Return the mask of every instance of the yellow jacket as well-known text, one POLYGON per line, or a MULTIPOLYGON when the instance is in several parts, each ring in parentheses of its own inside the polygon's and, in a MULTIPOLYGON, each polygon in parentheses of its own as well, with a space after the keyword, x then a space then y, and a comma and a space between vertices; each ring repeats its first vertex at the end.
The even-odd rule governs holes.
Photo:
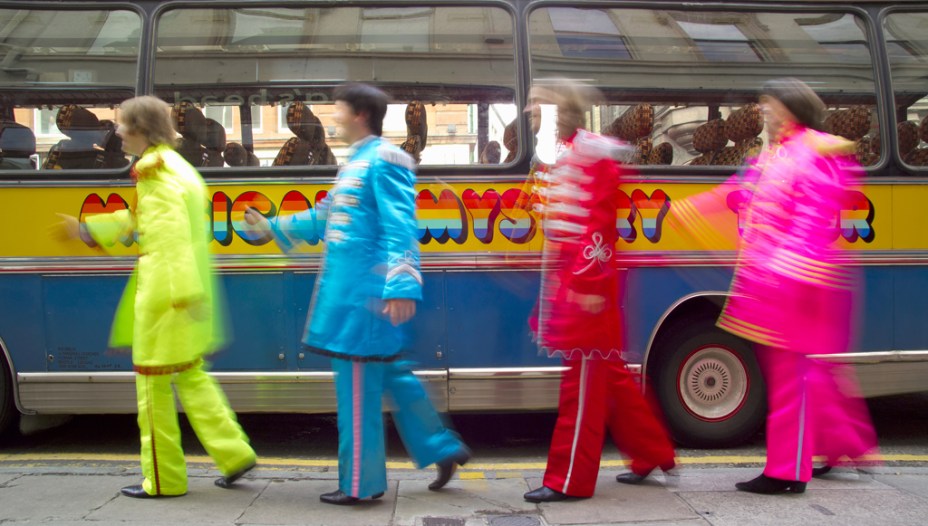
POLYGON ((149 147, 136 164, 137 180, 137 203, 133 209, 86 217, 87 229, 96 242, 104 248, 112 245, 122 236, 137 234, 139 259, 118 307, 110 338, 111 347, 132 347, 133 362, 139 372, 151 374, 173 373, 172 366, 183 366, 220 347, 223 343, 222 318, 216 302, 217 285, 212 273, 208 244, 210 240, 206 187, 198 172, 168 145, 149 147))

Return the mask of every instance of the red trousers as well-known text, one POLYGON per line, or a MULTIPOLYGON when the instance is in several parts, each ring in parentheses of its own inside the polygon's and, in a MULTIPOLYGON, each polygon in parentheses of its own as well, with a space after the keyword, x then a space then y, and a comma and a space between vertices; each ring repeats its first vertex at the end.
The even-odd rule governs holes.
POLYGON ((564 373, 561 383, 558 418, 555 426, 543 483, 547 487, 574 497, 592 497, 599 470, 606 426, 620 451, 631 460, 631 471, 644 476, 656 467, 670 469, 674 464, 674 450, 666 430, 655 415, 622 361, 591 358, 563 361, 569 369, 564 373))

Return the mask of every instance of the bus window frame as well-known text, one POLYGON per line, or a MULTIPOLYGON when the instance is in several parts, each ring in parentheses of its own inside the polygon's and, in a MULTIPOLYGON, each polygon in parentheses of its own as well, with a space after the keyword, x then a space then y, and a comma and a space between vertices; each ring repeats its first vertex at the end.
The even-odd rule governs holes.
MULTIPOLYGON (((470 1, 465 0, 431 0, 425 4, 432 7, 472 7, 476 8, 497 7, 509 14, 513 31, 512 53, 514 103, 520 111, 518 122, 519 151, 512 162, 493 165, 476 163, 463 165, 417 165, 416 172, 419 177, 440 177, 444 180, 473 180, 504 181, 523 169, 526 174, 533 151, 525 146, 525 132, 528 122, 521 110, 525 104, 527 60, 521 58, 526 51, 525 42, 526 35, 519 30, 523 9, 518 3, 501 0, 470 1)), ((263 181, 277 179, 299 182, 305 181, 314 183, 335 178, 339 165, 302 165, 296 166, 224 167, 197 167, 205 180, 218 183, 237 182, 242 180, 263 181)), ((165 11, 185 8, 213 9, 226 8, 231 9, 254 6, 256 2, 245 0, 231 0, 220 3, 206 0, 182 0, 158 4, 149 15, 150 41, 146 58, 147 76, 143 91, 151 94, 170 86, 155 87, 154 71, 156 60, 158 27, 165 11)), ((296 4, 268 2, 266 6, 272 6, 288 8, 423 7, 423 2, 411 0, 399 0, 388 2, 349 0, 335 3, 313 0, 296 4)), ((508 87, 492 86, 491 89, 509 89, 508 87)), ((273 89, 286 86, 265 86, 273 89)), ((422 100, 426 105, 434 101, 422 100)), ((351 83, 350 78, 343 83, 351 83)), ((384 86, 388 92, 390 86, 384 86)))
MULTIPOLYGON (((888 74, 888 66, 882 32, 882 21, 879 17, 881 8, 865 8, 861 6, 829 3, 797 4, 773 4, 739 3, 725 4, 717 2, 701 4, 673 3, 661 3, 637 1, 624 2, 620 1, 606 2, 600 1, 569 4, 564 0, 535 0, 525 9, 524 34, 526 41, 525 58, 529 86, 533 77, 530 20, 536 10, 552 7, 571 7, 589 9, 635 9, 652 10, 656 9, 751 13, 849 13, 857 16, 864 21, 864 34, 869 48, 874 87, 873 96, 875 103, 880 140, 884 142, 887 138, 886 117, 888 101, 885 96, 885 86, 889 78, 883 78, 883 74, 888 74)), ((642 181, 653 182, 682 182, 693 183, 722 181, 731 176, 739 167, 722 166, 655 165, 630 165, 642 181)), ((874 165, 862 166, 868 182, 881 181, 896 174, 887 172, 890 157, 881 151, 880 157, 874 165)), ((622 100, 623 104, 636 102, 622 100)))
MULTIPOLYGON (((897 127, 899 123, 895 113, 896 97, 892 76, 892 65, 886 45, 885 33, 884 29, 886 20, 890 15, 897 13, 923 13, 928 15, 928 8, 922 4, 901 4, 892 6, 881 8, 875 19, 879 33, 882 56, 885 60, 884 66, 887 84, 885 89, 887 97, 887 103, 891 102, 893 110, 888 117, 890 121, 888 130, 893 132, 881 135, 881 139, 886 146, 882 148, 881 155, 882 157, 888 148, 894 163, 906 177, 903 181, 912 181, 914 177, 928 178, 928 165, 919 167, 905 163, 900 154, 897 127), (887 142, 886 134, 891 139, 887 142)), ((926 87, 926 95, 922 98, 928 98, 928 87, 926 87)))
MULTIPOLYGON (((0 1, 0 9, 38 10, 55 11, 131 11, 139 17, 140 28, 135 79, 132 85, 120 86, 92 86, 84 88, 88 91, 104 89, 116 92, 125 90, 129 98, 144 94, 143 87, 148 76, 149 64, 147 59, 151 45, 149 30, 150 14, 143 8, 144 2, 131 3, 122 1, 112 2, 91 1, 87 2, 79 1, 64 3, 57 2, 25 1, 20 2, 0 1)), ((17 184, 21 185, 44 184, 50 182, 63 182, 84 184, 94 184, 102 182, 109 184, 114 183, 130 182, 129 174, 132 165, 131 161, 127 166, 119 168, 65 169, 60 170, 39 168, 31 170, 0 170, 0 185, 17 184)), ((77 91, 81 89, 76 83, 57 85, 50 89, 66 91, 77 91)), ((113 104, 119 105, 120 101, 113 104)))

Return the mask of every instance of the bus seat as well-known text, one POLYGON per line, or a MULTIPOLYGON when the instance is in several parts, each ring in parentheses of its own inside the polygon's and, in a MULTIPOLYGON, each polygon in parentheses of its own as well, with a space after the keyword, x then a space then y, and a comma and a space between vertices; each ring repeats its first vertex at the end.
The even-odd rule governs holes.
POLYGON ((252 152, 248 151, 245 147, 238 143, 234 142, 227 142, 223 154, 223 158, 226 164, 233 167, 250 166, 255 167, 260 165, 258 157, 252 152))
POLYGON ((713 164, 721 166, 737 166, 743 164, 746 159, 758 155, 763 147, 763 141, 759 136, 764 127, 764 119, 760 106, 756 103, 751 103, 731 113, 724 123, 725 137, 735 145, 725 147, 715 156, 713 164))
POLYGON ((59 109, 56 119, 57 128, 68 138, 61 140, 49 150, 48 155, 43 165, 44 169, 89 169, 102 167, 104 146, 107 139, 107 132, 100 123, 99 119, 87 109, 76 105, 64 105, 59 109))
POLYGON ((635 153, 631 164, 647 164, 653 145, 650 136, 653 130, 654 112, 653 106, 648 103, 641 103, 626 111, 603 129, 602 134, 609 136, 616 137, 635 146, 635 153))
MULTIPOLYGON (((925 144, 912 149, 905 158, 905 162, 914 166, 928 166, 928 144, 925 144)), ((923 143, 928 143, 928 116, 925 116, 918 127, 918 137, 923 143)))
POLYGON ((871 112, 870 107, 859 105, 846 109, 838 110, 831 113, 825 120, 823 129, 828 133, 841 136, 852 141, 859 141, 870 132, 871 120, 871 112))
POLYGON ((426 147, 428 129, 426 112, 424 104, 419 101, 412 101, 407 105, 405 113, 405 118, 407 126, 407 139, 402 143, 401 148, 412 156, 415 160, 417 164, 421 161, 421 152, 426 147))
POLYGON ((878 135, 868 134, 859 141, 857 141, 855 156, 860 165, 865 166, 875 164, 879 158, 881 153, 881 142, 878 135))
POLYGON ((224 126, 214 119, 207 118, 205 122, 205 138, 204 145, 206 149, 207 158, 207 162, 205 166, 214 167, 221 167, 225 164, 223 154, 226 144, 226 132, 224 126))
POLYGON ((507 155, 503 163, 509 163, 513 161, 518 153, 518 140, 517 127, 518 117, 505 126, 503 136, 503 145, 507 150, 507 155))
POLYGON ((206 141, 206 118, 200 110, 188 102, 182 102, 172 107, 172 117, 175 130, 182 136, 175 150, 191 164, 196 167, 202 167, 207 165, 208 157, 207 151, 204 145, 206 141))
MULTIPOLYGON (((111 120, 100 120, 101 126, 105 131, 105 136, 103 144, 102 161, 99 167, 106 168, 121 168, 126 166, 130 163, 122 149, 122 139, 117 135, 116 131, 117 125, 111 120)), ((100 152, 98 152, 98 162, 100 162, 100 152)))
POLYGON ((728 139, 725 133, 725 122, 721 119, 713 119, 701 125, 694 131, 692 144, 694 149, 701 154, 691 160, 686 164, 694 166, 706 166, 714 164, 714 159, 721 149, 728 143, 728 139))
POLYGON ((273 163, 274 166, 302 165, 333 165, 337 164, 335 157, 326 143, 325 136, 325 131, 319 118, 303 102, 295 101, 288 106, 286 116, 288 127, 297 136, 290 139, 283 145, 273 163))
POLYGON ((30 157, 36 153, 36 140, 33 131, 24 125, 11 121, 2 121, 0 125, 0 169, 36 169, 30 157))
POLYGON ((673 146, 669 143, 665 142, 658 145, 652 149, 648 157, 647 162, 648 165, 671 165, 673 161, 673 146))

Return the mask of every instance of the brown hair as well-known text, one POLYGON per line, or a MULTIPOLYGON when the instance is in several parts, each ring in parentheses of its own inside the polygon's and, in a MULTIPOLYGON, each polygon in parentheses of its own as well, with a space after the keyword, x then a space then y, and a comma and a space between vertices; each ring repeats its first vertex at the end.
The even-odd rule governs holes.
POLYGON ((795 78, 781 78, 768 81, 762 87, 761 94, 775 99, 782 103, 793 115, 800 124, 815 130, 822 131, 825 109, 825 104, 807 84, 795 78))
POLYGON ((177 135, 172 124, 168 104, 153 96, 139 96, 121 103, 119 119, 130 131, 142 134, 152 146, 165 144, 174 147, 177 135))

